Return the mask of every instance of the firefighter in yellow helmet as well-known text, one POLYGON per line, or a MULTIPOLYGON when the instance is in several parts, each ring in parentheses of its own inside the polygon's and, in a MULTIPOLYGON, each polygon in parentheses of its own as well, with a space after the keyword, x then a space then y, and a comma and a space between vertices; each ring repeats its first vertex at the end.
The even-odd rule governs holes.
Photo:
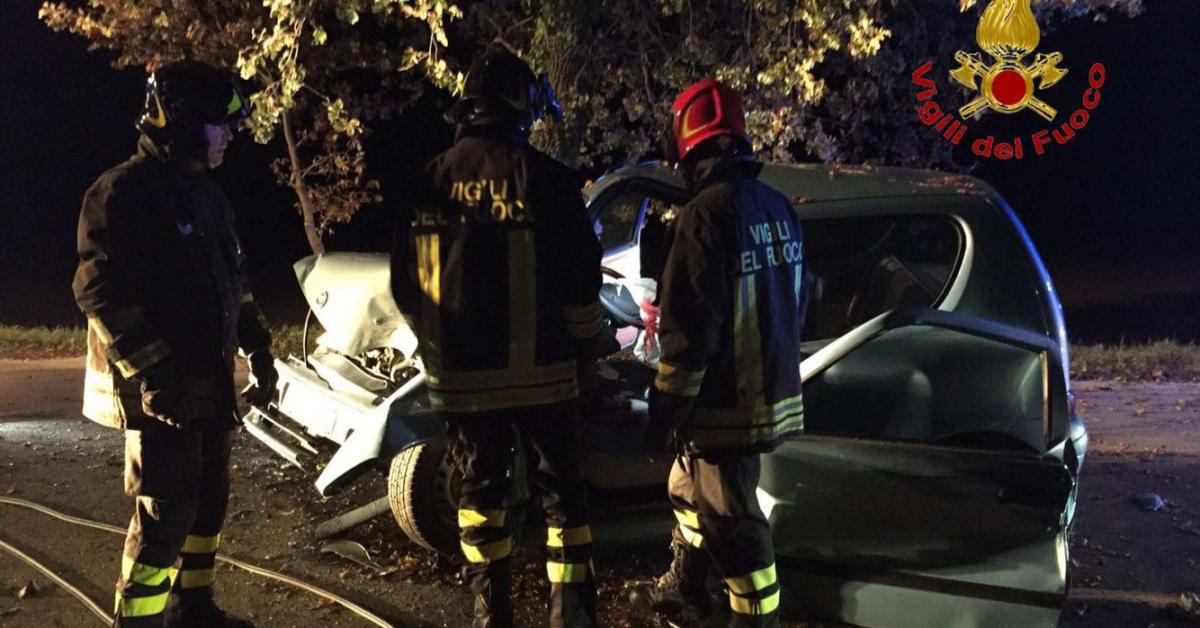
POLYGON ((756 179, 763 166, 753 160, 740 98, 727 86, 707 78, 682 92, 673 105, 673 134, 667 146, 669 159, 679 164, 693 197, 668 228, 666 258, 659 286, 661 358, 649 402, 648 446, 676 453, 668 488, 677 520, 672 541, 674 556, 671 568, 643 593, 657 610, 708 613, 707 574, 714 564, 727 589, 731 626, 778 626, 779 593, 770 529, 756 498, 761 453, 803 427, 799 346, 805 306, 801 229, 785 196, 756 179))
POLYGON ((135 156, 101 175, 85 195, 78 227, 79 263, 73 285, 76 301, 88 319, 88 349, 83 415, 102 424, 125 430, 125 490, 137 499, 125 543, 115 609, 115 626, 246 627, 251 623, 225 614, 213 602, 214 562, 228 503, 230 434, 237 422, 233 370, 236 351, 249 357, 252 386, 244 392, 250 402, 263 403, 271 397, 276 377, 270 352, 270 339, 248 286, 244 256, 235 230, 230 203, 207 172, 221 163, 234 124, 247 115, 246 101, 230 76, 204 64, 184 61, 163 65, 149 76, 145 109, 137 125, 141 135, 135 156), (169 594, 177 594, 177 602, 168 608, 169 594))
POLYGON ((474 624, 477 628, 513 626, 511 583, 512 518, 506 509, 514 448, 523 446, 531 461, 530 481, 541 494, 546 514, 550 626, 558 627, 593 626, 596 616, 594 576, 591 563, 591 534, 577 442, 578 400, 577 362, 592 363, 602 350, 605 327, 599 302, 601 251, 582 202, 579 180, 572 170, 528 145, 530 124, 558 107, 547 80, 537 78, 522 60, 506 51, 488 50, 470 68, 462 99, 451 113, 458 125, 454 145, 430 162, 411 198, 411 211, 398 214, 392 266, 393 297, 417 334, 432 406, 448 424, 452 460, 463 473, 458 509, 464 578, 474 595, 474 624))

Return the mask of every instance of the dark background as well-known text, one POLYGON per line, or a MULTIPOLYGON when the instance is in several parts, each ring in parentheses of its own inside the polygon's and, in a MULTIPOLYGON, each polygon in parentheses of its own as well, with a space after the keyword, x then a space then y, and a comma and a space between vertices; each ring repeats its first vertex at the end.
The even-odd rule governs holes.
MULTIPOLYGON (((1049 125, 1031 113, 987 116, 972 124, 969 136, 992 133, 1000 140, 1023 135, 1027 153, 1023 161, 983 161, 973 173, 996 186, 1024 221, 1054 278, 1065 305, 1072 338, 1087 341, 1158 338, 1200 339, 1200 86, 1200 57, 1196 42, 1200 4, 1192 0, 1156 0, 1139 17, 1099 23, 1084 18, 1044 35, 1039 51, 1062 51, 1069 75, 1040 96, 1059 110, 1059 124, 1075 109, 1086 86, 1087 67, 1098 60, 1108 69, 1101 102, 1085 129, 1064 146, 1048 145, 1046 156, 1033 156, 1028 135, 1049 125)), ((4 0, 0 5, 0 323, 82 325, 71 296, 75 224, 82 195, 95 176, 132 153, 136 137, 132 125, 141 105, 144 74, 137 70, 114 71, 106 53, 88 53, 83 40, 50 31, 37 21, 38 0, 4 0)), ((233 144, 216 176, 237 205, 244 244, 254 264, 256 291, 272 321, 297 322, 303 308, 289 265, 308 252, 291 191, 277 186, 264 164, 279 152, 277 146, 259 146, 243 136, 233 144)), ((450 131, 435 112, 440 103, 428 99, 399 121, 376 128, 368 146, 369 168, 389 193, 412 169, 447 143, 450 131)), ((327 239, 329 250, 386 250, 391 220, 385 207, 369 207, 327 239)), ((951 60, 935 60, 935 75, 942 90, 951 60)))

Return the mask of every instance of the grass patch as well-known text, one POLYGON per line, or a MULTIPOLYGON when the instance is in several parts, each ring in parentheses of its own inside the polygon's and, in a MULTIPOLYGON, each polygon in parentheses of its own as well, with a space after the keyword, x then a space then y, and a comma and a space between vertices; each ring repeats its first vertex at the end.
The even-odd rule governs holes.
POLYGON ((1081 379, 1115 379, 1149 381, 1200 381, 1200 345, 1169 340, 1160 340, 1146 343, 1130 344, 1120 343, 1116 344, 1076 345, 1071 346, 1071 364, 1072 376, 1081 379))
MULTIPOLYGON (((1124 344, 1071 345, 1071 365, 1072 377, 1082 379, 1119 379, 1131 381, 1200 381, 1200 345, 1169 340, 1162 340, 1146 343, 1124 344)), ((24 327, 0 324, 0 358, 15 359, 38 359, 84 355, 86 351, 86 331, 79 328, 24 327)), ((272 348, 274 356, 300 355, 302 348, 303 325, 278 325, 272 328, 273 343, 272 348)))
POLYGON ((86 354, 86 331, 80 328, 58 327, 25 327, 9 325, 0 325, 0 357, 15 359, 35 359, 73 356, 86 354))
MULTIPOLYGON (((60 327, 27 327, 11 325, 0 325, 0 358, 9 359, 42 359, 79 356, 85 355, 87 351, 87 331, 82 328, 60 327)), ((303 330, 303 325, 283 325, 272 329, 272 354, 283 357, 290 353, 299 354, 301 350, 303 330)))
MULTIPOLYGON (((272 340, 272 355, 282 358, 290 355, 300 356, 302 352, 303 334, 303 325, 284 325, 271 328, 272 340)), ((313 331, 314 336, 317 331, 313 331)))

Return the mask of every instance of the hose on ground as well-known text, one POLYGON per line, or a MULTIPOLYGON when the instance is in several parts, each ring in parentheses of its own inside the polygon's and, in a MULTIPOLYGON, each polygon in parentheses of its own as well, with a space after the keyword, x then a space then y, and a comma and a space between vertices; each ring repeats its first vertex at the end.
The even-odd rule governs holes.
MULTIPOLYGON (((272 579, 307 592, 339 605, 373 624, 382 628, 393 628, 391 623, 353 602, 343 597, 317 586, 278 572, 261 567, 233 558, 217 554, 216 560, 238 568, 253 574, 272 579)), ((38 512, 70 524, 87 527, 120 535, 126 535, 126 529, 85 518, 72 516, 34 502, 16 498, 0 496, 0 504, 24 508, 38 512)), ((46 566, 6 543, 0 540, 0 548, 13 554, 37 569, 86 605, 106 623, 112 623, 112 617, 106 613, 90 598, 64 580, 46 566)))
POLYGON ((101 608, 97 602, 40 562, 4 541, 0 539, 0 549, 14 555, 28 564, 81 602, 104 623, 111 624, 114 619, 101 608))

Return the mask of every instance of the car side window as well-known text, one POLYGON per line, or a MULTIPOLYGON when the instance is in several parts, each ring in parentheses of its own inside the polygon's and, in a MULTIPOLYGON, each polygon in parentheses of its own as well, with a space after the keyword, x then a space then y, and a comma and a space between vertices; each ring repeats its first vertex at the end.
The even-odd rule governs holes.
POLYGON ((606 253, 619 248, 635 244, 636 231, 646 199, 644 195, 632 188, 620 192, 604 205, 594 225, 598 237, 606 253))
POLYGON ((892 309, 932 307, 939 301, 951 279, 960 254, 962 237, 958 226, 950 218, 939 215, 903 215, 880 217, 855 217, 807 220, 803 222, 809 289, 809 300, 804 335, 806 341, 836 338, 877 315, 892 309))

